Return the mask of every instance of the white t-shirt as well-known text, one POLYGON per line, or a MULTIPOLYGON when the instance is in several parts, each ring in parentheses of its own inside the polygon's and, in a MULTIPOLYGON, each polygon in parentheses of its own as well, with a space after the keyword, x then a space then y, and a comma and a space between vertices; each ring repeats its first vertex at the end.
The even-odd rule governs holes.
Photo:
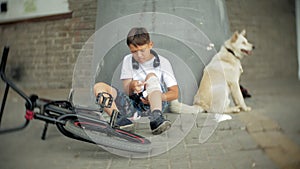
POLYGON ((135 80, 144 81, 145 79, 147 74, 151 73, 155 73, 158 78, 159 78, 160 82, 165 82, 166 86, 169 87, 176 85, 177 85, 177 82, 174 75, 172 67, 169 61, 165 58, 159 55, 158 56, 160 60, 160 66, 159 66, 155 68, 153 66, 153 62, 155 58, 155 57, 152 59, 142 64, 139 64, 139 69, 133 69, 132 64, 132 54, 129 54, 124 57, 122 67, 120 79, 122 80, 125 79, 131 79, 135 80))

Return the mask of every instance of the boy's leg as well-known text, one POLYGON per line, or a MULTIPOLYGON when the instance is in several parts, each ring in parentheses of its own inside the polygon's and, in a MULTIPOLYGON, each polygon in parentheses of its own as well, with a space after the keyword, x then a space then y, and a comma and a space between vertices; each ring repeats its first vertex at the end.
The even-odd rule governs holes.
POLYGON ((162 114, 162 95, 160 83, 158 77, 155 76, 157 75, 152 74, 148 74, 147 78, 146 79, 146 90, 148 94, 148 100, 150 104, 151 114, 149 118, 150 120, 150 127, 152 131, 153 134, 160 134, 165 131, 169 128, 171 127, 171 122, 165 119, 162 114))
MULTIPOLYGON (((112 115, 113 110, 117 110, 119 112, 118 108, 116 104, 115 100, 118 96, 118 93, 116 89, 105 83, 101 82, 94 84, 94 93, 96 97, 99 94, 97 93, 106 92, 112 95, 113 99, 113 100, 112 104, 110 108, 104 108, 104 110, 109 116, 113 116, 112 115)), ((122 129, 126 129, 131 128, 133 127, 133 123, 128 119, 127 118, 126 116, 119 113, 118 114, 116 124, 122 129)))
POLYGON ((150 104, 150 108, 151 112, 155 110, 159 110, 162 111, 162 93, 160 83, 158 77, 153 73, 149 73, 151 74, 148 74, 145 80, 146 80, 146 89, 148 96, 148 100, 150 104))

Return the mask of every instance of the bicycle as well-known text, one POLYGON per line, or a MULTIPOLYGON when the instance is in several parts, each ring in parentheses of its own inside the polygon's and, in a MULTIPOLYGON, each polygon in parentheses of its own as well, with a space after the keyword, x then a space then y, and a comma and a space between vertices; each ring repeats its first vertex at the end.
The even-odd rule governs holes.
POLYGON ((29 124, 31 120, 40 120, 45 122, 45 123, 41 139, 45 140, 48 127, 48 124, 54 124, 63 135, 70 138, 90 143, 97 144, 107 147, 127 151, 141 153, 147 153, 151 151, 151 142, 147 139, 139 135, 132 132, 120 129, 115 124, 118 111, 114 111, 109 121, 99 119, 99 113, 102 114, 105 108, 110 107, 112 103, 112 96, 108 93, 102 93, 99 95, 98 102, 100 108, 97 110, 89 108, 74 106, 70 100, 51 100, 43 98, 40 98, 36 95, 32 95, 28 96, 6 77, 5 70, 7 60, 9 51, 9 47, 5 46, 3 51, 0 68, 1 79, 5 82, 6 86, 2 101, 0 112, 0 127, 9 89, 10 88, 25 100, 25 106, 26 110, 25 115, 25 123, 19 126, 7 129, 0 129, 0 134, 2 134, 17 131, 26 128, 29 124))

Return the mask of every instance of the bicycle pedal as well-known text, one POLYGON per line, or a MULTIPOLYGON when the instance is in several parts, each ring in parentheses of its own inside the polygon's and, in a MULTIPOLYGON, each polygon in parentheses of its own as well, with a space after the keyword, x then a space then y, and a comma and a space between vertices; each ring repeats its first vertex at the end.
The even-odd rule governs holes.
POLYGON ((96 104, 99 104, 101 108, 109 108, 111 107, 113 102, 113 98, 112 95, 106 92, 101 92, 97 94, 96 99, 96 104))

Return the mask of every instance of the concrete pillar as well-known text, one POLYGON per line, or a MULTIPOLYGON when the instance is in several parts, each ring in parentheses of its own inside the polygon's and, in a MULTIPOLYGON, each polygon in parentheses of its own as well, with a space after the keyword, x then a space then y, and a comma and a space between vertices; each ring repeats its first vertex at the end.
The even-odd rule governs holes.
MULTIPOLYGON (((227 13, 224 0, 200 0, 194 1, 172 0, 157 1, 153 0, 120 0, 116 1, 98 0, 97 17, 96 27, 97 31, 95 42, 97 47, 95 53, 98 58, 103 57, 101 68, 96 64, 97 70, 96 81, 102 81, 114 84, 114 86, 119 87, 121 83, 113 83, 119 81, 120 64, 124 55, 129 53, 128 47, 126 46, 125 39, 128 32, 132 27, 141 26, 146 27, 150 33, 151 38, 154 42, 154 49, 161 55, 169 59, 173 66, 175 75, 180 87, 182 95, 187 96, 186 103, 192 103, 193 97, 198 87, 198 84, 201 78, 204 67, 218 50, 225 40, 230 36, 228 22, 227 13)), ((97 60, 93 63, 97 64, 97 60)))

